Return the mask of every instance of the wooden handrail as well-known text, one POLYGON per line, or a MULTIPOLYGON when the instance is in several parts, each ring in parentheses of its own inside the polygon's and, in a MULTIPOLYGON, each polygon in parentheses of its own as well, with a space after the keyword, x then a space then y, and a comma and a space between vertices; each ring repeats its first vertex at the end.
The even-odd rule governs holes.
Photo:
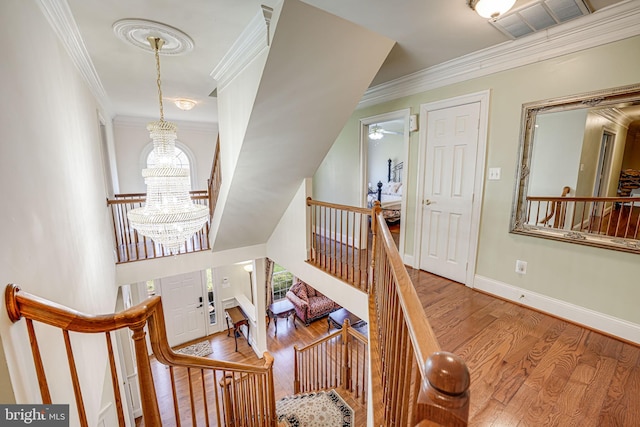
POLYGON ((220 154, 220 135, 218 134, 210 176, 208 182, 209 204, 209 209, 210 219, 212 221, 218 199, 222 182, 222 170, 220 154))
MULTIPOLYGON (((412 425, 427 421, 441 425, 462 426, 467 425, 469 406, 469 372, 462 359, 450 353, 442 352, 385 221, 379 200, 369 209, 311 200, 309 197, 306 202, 308 209, 310 250, 308 262, 332 275, 346 281, 342 270, 336 267, 344 264, 344 260, 360 259, 358 268, 367 279, 366 287, 354 281, 350 283, 369 294, 369 349, 371 361, 371 388, 374 410, 374 425, 412 425), (347 218, 346 233, 342 225, 347 218), (356 228, 357 234, 351 234, 356 228)), ((324 344, 338 335, 331 335, 319 341, 324 344)), ((296 358, 296 371, 304 370, 296 358)))
MULTIPOLYGON (((212 372, 214 379, 220 372, 223 376, 230 375, 252 375, 256 377, 250 384, 261 384, 265 394, 260 411, 266 417, 261 425, 276 426, 275 395, 273 384, 273 357, 267 352, 263 353, 265 362, 262 367, 175 353, 168 344, 161 300, 159 296, 152 297, 135 306, 118 313, 99 315, 89 315, 22 291, 16 284, 9 284, 5 290, 5 303, 9 317, 13 323, 26 318, 38 380, 44 403, 51 403, 45 372, 32 322, 36 321, 59 328, 63 330, 81 425, 87 425, 79 380, 75 374, 76 366, 71 349, 69 332, 90 333, 106 333, 113 385, 118 383, 109 333, 119 329, 128 328, 132 330, 144 420, 146 425, 153 426, 162 425, 145 338, 145 327, 148 327, 150 342, 155 356, 158 361, 170 367, 176 417, 178 425, 180 425, 178 404, 173 373, 175 368, 185 368, 191 377, 192 370, 199 370, 202 381, 203 404, 208 414, 208 403, 205 384, 205 372, 212 372)), ((124 427, 124 419, 118 387, 114 386, 114 392, 120 425, 124 427)), ((221 403, 217 391, 214 399, 218 420, 220 425, 221 403)), ((196 400, 192 391, 189 395, 193 409, 196 400)))

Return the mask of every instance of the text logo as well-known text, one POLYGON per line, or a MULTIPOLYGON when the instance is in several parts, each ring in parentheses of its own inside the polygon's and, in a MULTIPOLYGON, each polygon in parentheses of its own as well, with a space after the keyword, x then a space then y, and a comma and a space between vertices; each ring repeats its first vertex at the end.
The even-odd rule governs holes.
POLYGON ((45 405, 41 404, 23 405, 6 405, 0 405, 0 427, 28 426, 45 427, 69 427, 69 405, 65 404, 45 405))

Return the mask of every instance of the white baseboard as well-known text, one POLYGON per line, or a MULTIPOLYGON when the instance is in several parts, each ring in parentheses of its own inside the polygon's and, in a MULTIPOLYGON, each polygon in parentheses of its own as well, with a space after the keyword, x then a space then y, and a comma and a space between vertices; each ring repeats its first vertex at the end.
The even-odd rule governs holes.
POLYGON ((482 291, 532 308, 552 315, 622 339, 633 343, 640 344, 640 325, 586 308, 520 288, 479 275, 475 275, 474 288, 482 291))

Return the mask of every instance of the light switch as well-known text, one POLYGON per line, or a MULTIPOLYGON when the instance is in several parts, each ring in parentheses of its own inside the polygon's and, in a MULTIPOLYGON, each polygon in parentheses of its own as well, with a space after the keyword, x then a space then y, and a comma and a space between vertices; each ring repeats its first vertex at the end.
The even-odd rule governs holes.
POLYGON ((501 176, 501 168, 489 168, 489 180, 500 180, 501 176))

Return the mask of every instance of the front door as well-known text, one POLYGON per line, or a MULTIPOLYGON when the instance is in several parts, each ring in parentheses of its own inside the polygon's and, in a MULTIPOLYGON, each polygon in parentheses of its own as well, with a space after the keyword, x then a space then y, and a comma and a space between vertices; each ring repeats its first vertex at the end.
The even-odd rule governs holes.
POLYGON ((465 282, 470 240, 477 148, 479 131, 480 101, 467 104, 428 112, 427 127, 426 157, 424 161, 424 181, 422 199, 422 227, 420 261, 419 268, 461 283, 465 282))
POLYGON ((203 288, 201 271, 194 272, 160 279, 162 301, 169 345, 173 346, 206 336, 206 325, 204 311, 208 305, 203 295, 203 288))

